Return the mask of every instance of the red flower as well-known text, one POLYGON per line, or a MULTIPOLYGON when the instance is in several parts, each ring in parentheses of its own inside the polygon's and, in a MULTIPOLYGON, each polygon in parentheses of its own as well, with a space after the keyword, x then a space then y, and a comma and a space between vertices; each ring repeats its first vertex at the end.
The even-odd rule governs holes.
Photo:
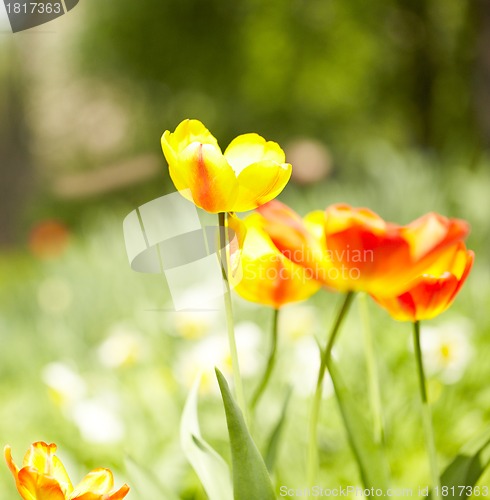
POLYGON ((465 281, 472 267, 474 259, 474 253, 466 249, 465 244, 461 242, 443 251, 435 263, 408 285, 406 291, 394 297, 373 297, 380 306, 386 309, 394 319, 402 321, 415 321, 431 319, 440 314, 449 308, 465 281))

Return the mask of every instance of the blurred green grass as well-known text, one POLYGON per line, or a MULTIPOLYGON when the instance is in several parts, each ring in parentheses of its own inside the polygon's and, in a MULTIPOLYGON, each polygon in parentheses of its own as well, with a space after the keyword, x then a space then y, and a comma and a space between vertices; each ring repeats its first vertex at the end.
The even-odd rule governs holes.
MULTIPOLYGON (((197 363, 194 350, 210 337, 225 340, 223 316, 208 320, 167 311, 170 297, 162 276, 132 273, 126 259, 121 219, 135 207, 122 203, 81 211, 67 250, 56 260, 38 260, 25 248, 2 254, 0 262, 0 396, 0 441, 11 444, 18 463, 30 443, 38 439, 57 443, 74 482, 95 466, 111 466, 120 481, 131 481, 123 462, 128 456, 155 474, 169 489, 186 499, 204 498, 200 485, 180 451, 178 439, 179 417, 197 363), (46 367, 58 362, 78 377, 85 388, 80 396, 67 376, 65 388, 47 387, 46 367), (97 439, 80 423, 80 419, 103 432, 97 439), (96 405, 95 415, 79 402, 96 405), (112 337, 110 348, 101 351, 101 344, 112 337), (114 426, 123 430, 114 436, 114 426)), ((486 163, 471 171, 453 166, 449 174, 429 156, 401 153, 377 143, 357 156, 358 176, 343 175, 342 168, 323 183, 301 189, 291 184, 280 197, 302 214, 338 201, 371 207, 387 219, 404 223, 430 210, 467 219, 473 227, 468 246, 476 251, 476 266, 451 310, 429 325, 459 324, 462 319, 469 325, 468 341, 474 353, 457 383, 447 384, 437 375, 431 377, 430 388, 433 397, 436 439, 443 466, 467 440, 485 430, 490 420, 490 342, 490 321, 487 311, 490 295, 490 262, 488 253, 490 172, 486 163)), ((387 315, 370 302, 370 307, 386 422, 386 443, 396 487, 414 487, 428 483, 413 357, 410 348, 410 325, 391 321, 387 315)), ((304 394, 314 387, 307 365, 294 362, 302 344, 314 335, 323 340, 340 297, 322 291, 311 300, 307 315, 303 306, 290 306, 287 313, 297 330, 281 335, 278 365, 270 388, 261 403, 255 431, 259 445, 263 445, 280 411, 292 375, 298 385, 290 404, 284 439, 280 451, 275 482, 297 488, 304 487, 308 402, 304 394)), ((333 397, 325 399, 319 435, 322 461, 320 484, 326 487, 360 483, 333 397)), ((359 315, 356 306, 342 331, 336 352, 343 375, 369 419, 369 408, 359 315)), ((213 378, 209 377, 209 389, 201 394, 200 415, 203 435, 228 457, 224 416, 213 378)), ((234 298, 237 322, 252 321, 258 325, 261 334, 256 359, 259 363, 245 380, 246 394, 251 395, 268 349, 268 330, 272 312, 234 298)), ((0 474, 0 490, 15 498, 14 483, 5 466, 0 474)), ((136 484, 129 498, 143 498, 136 484)), ((480 484, 489 484, 489 473, 480 484)))
MULTIPOLYGON (((306 187, 290 183, 280 198, 302 214, 338 201, 369 207, 388 220, 405 223, 431 210, 468 220, 473 228, 467 244, 476 251, 476 266, 451 310, 432 322, 444 336, 448 323, 467 325, 467 339, 474 356, 464 366, 464 375, 453 384, 444 383, 439 373, 431 377, 437 443, 444 466, 466 440, 484 430, 490 421, 489 357, 490 241, 490 175, 488 105, 487 9, 485 2, 462 3, 456 0, 373 2, 367 10, 364 0, 295 2, 240 0, 232 4, 219 0, 170 2, 148 0, 144 8, 132 0, 81 3, 45 36, 19 37, 0 46, 0 100, 2 156, 0 230, 1 244, 28 240, 31 225, 55 217, 70 227, 70 245, 60 258, 39 261, 25 245, 10 246, 0 254, 0 442, 11 444, 18 463, 32 440, 55 441, 75 483, 93 466, 108 466, 134 486, 129 498, 149 500, 124 465, 126 456, 152 471, 171 491, 188 500, 205 498, 196 477, 184 460, 178 442, 179 419, 190 382, 204 360, 226 364, 224 318, 169 313, 169 293, 162 277, 132 273, 125 255, 122 220, 133 208, 173 190, 157 141, 162 132, 188 117, 200 118, 224 145, 238 133, 254 131, 285 146, 301 138, 320 140, 332 160, 330 176, 306 187)), ((288 307, 272 388, 262 401, 255 431, 261 446, 277 420, 292 373, 297 387, 291 402, 276 475, 277 484, 304 487, 308 402, 304 395, 313 385, 310 358, 316 356, 312 336, 324 339, 339 297, 321 292, 306 306, 288 307)), ((396 485, 407 487, 428 483, 409 326, 391 321, 383 311, 370 304, 386 419, 387 445, 396 485)), ((353 484, 358 477, 332 396, 325 400, 320 431, 322 455, 321 485, 353 484)), ((345 379, 368 415, 367 387, 358 313, 354 307, 336 351, 345 379)), ((245 343, 242 355, 252 359, 245 389, 251 395, 268 347, 270 312, 235 298, 235 310, 246 339, 257 334, 247 321, 259 326, 259 349, 245 343)), ((211 372, 200 401, 203 435, 227 457, 224 415, 211 372)), ((13 482, 6 467, 0 469, 0 491, 8 498, 16 497, 13 482)), ((488 473, 481 484, 490 484, 488 473)))

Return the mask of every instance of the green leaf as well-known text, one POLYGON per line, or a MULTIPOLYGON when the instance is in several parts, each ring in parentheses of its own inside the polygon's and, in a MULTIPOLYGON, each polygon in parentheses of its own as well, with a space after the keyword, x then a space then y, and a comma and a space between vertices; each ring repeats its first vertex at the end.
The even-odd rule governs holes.
POLYGON ((233 493, 230 470, 228 466, 221 456, 201 437, 200 428, 198 418, 198 393, 200 382, 200 377, 195 383, 187 399, 181 419, 180 434, 182 448, 186 457, 194 469, 202 484, 210 500, 231 500, 233 497, 233 493))
POLYGON ((253 499, 268 500, 275 500, 274 489, 264 461, 247 428, 242 412, 232 397, 228 384, 220 371, 216 368, 216 373, 221 392, 225 410, 230 441, 232 460, 234 500, 249 500, 253 499))
POLYGON ((178 496, 167 488, 163 486, 155 473, 150 469, 141 465, 131 457, 125 457, 125 465, 131 489, 131 494, 138 494, 138 498, 164 498, 170 500, 178 500, 178 496))
POLYGON ((283 405, 280 417, 269 438, 265 456, 265 462, 268 470, 272 472, 274 467, 282 434, 285 424, 287 409, 292 392, 292 388, 289 388, 283 405))
POLYGON ((334 388, 337 401, 349 442, 357 462, 362 482, 366 488, 373 488, 387 489, 389 486, 390 471, 385 452, 382 445, 375 443, 370 427, 360 410, 359 403, 352 395, 341 378, 333 360, 328 363, 328 367, 334 388))
POLYGON ((490 464, 490 428, 486 432, 467 443, 445 470, 441 476, 441 486, 448 486, 448 494, 443 497, 446 499, 456 499, 469 498, 471 491, 462 490, 461 486, 474 487, 479 479, 490 464))

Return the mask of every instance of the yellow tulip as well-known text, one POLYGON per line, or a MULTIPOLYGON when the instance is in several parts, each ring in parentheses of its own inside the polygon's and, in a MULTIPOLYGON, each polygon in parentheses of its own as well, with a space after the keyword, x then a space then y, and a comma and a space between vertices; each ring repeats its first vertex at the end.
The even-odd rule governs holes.
POLYGON ((20 469, 14 462, 11 455, 11 448, 7 445, 4 452, 6 461, 15 479, 18 491, 24 500, 122 500, 129 491, 129 487, 125 485, 115 492, 111 493, 114 483, 112 472, 107 469, 94 469, 74 488, 62 463, 55 454, 57 448, 55 444, 47 444, 43 442, 37 442, 32 444, 24 458, 23 465, 20 469))
POLYGON ((313 278, 312 273, 307 269, 293 262, 281 253, 267 233, 262 228, 261 216, 255 213, 245 219, 246 233, 241 251, 241 272, 236 280, 232 277, 231 282, 236 292, 242 297, 250 301, 278 308, 288 303, 304 300, 311 296, 320 288, 321 284, 313 278))
POLYGON ((239 212, 251 210, 273 199, 282 191, 289 180, 292 170, 291 164, 285 163, 285 154, 277 143, 269 141, 254 133, 241 135, 234 139, 223 154, 214 137, 199 120, 185 120, 177 126, 175 132, 165 131, 161 140, 163 152, 168 163, 170 176, 178 191, 197 206, 211 213, 230 212, 239 212))

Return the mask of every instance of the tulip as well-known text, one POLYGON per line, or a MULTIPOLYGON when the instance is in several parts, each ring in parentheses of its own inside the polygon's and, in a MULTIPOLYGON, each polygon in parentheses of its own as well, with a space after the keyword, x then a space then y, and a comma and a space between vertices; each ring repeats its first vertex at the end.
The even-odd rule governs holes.
POLYGON ((246 234, 241 252, 241 272, 239 278, 231 281, 235 290, 240 296, 250 301, 277 308, 289 303, 304 300, 312 295, 320 288, 320 284, 314 280, 309 270, 293 262, 280 252, 270 237, 261 226, 262 222, 260 214, 253 214, 245 218, 246 234))
POLYGON ((129 491, 129 487, 125 485, 115 492, 111 493, 114 481, 111 471, 107 469, 94 469, 74 488, 62 463, 55 454, 57 448, 55 444, 47 444, 43 442, 37 442, 32 444, 24 458, 23 466, 19 469, 12 459, 10 446, 5 447, 5 459, 15 479, 18 491, 24 500, 119 500, 124 498, 129 491))
POLYGON ((405 228, 409 236, 413 236, 415 253, 426 254, 429 243, 436 242, 435 248, 439 247, 437 251, 437 258, 430 263, 419 276, 406 285, 405 290, 391 297, 387 296, 373 296, 377 303, 388 311, 394 319, 402 321, 411 321, 413 325, 413 336, 415 357, 419 381, 425 439, 427 448, 431 478, 431 487, 438 499, 440 488, 440 477, 433 428, 431 411, 428 398, 426 377, 421 348, 420 331, 420 321, 434 318, 449 308, 465 281, 472 267, 474 259, 474 252, 467 250, 464 243, 460 241, 444 249, 440 246, 451 233, 458 238, 458 229, 456 224, 447 226, 448 231, 441 230, 441 225, 436 223, 442 220, 429 215, 425 221, 418 220, 405 228))
POLYGON ((401 292, 408 282, 414 279, 448 246, 464 238, 469 230, 467 223, 456 219, 448 219, 437 214, 430 213, 405 226, 386 222, 379 216, 366 208, 353 208, 348 205, 339 204, 328 207, 325 212, 314 211, 302 218, 292 209, 274 199, 257 210, 262 215, 261 224, 276 246, 286 257, 309 270, 317 280, 328 287, 344 292, 353 291, 366 291, 380 296, 391 295, 401 292))
POLYGON ((274 307, 271 336, 271 347, 263 375, 251 399, 250 407, 253 412, 266 388, 271 376, 275 363, 278 339, 278 325, 279 309, 286 304, 307 299, 317 291, 321 285, 313 277, 309 270, 293 262, 282 253, 262 227, 264 220, 260 214, 254 213, 246 218, 242 223, 244 227, 238 230, 239 234, 245 235, 241 246, 240 265, 240 271, 232 277, 231 282, 238 294, 247 300, 269 306, 274 307))
POLYGON ((282 191, 289 180, 292 170, 291 164, 285 163, 285 154, 277 143, 268 141, 254 133, 241 135, 234 139, 223 154, 214 137, 199 120, 185 120, 177 126, 175 132, 165 131, 161 140, 163 152, 168 163, 170 176, 178 191, 197 206, 211 213, 249 211, 273 199, 282 191))
POLYGON ((437 261, 433 264, 420 276, 410 283, 405 291, 399 295, 392 297, 374 297, 377 303, 389 312, 394 319, 401 321, 416 321, 432 319, 449 308, 465 281, 472 267, 474 259, 474 253, 466 249, 465 244, 461 242, 444 251, 437 261))
POLYGON ((29 247, 33 255, 40 259, 52 259, 62 256, 68 246, 70 237, 68 228, 60 222, 55 220, 47 220, 39 223, 31 230, 29 237, 29 247))
POLYGON ((296 212, 286 205, 274 199, 256 210, 262 216, 257 220, 280 252, 291 261, 307 269, 315 279, 323 284, 330 285, 328 277, 331 267, 327 252, 324 231, 324 215, 322 211, 312 212, 302 219, 296 212))
POLYGON ((365 208, 353 208, 347 205, 333 205, 325 211, 325 236, 327 251, 334 271, 330 271, 330 277, 337 289, 344 291, 364 291, 380 297, 392 296, 404 291, 406 285, 422 273, 423 269, 433 263, 448 246, 462 240, 469 233, 469 226, 465 221, 447 218, 434 213, 430 213, 405 226, 399 226, 385 221, 375 213, 365 208))

